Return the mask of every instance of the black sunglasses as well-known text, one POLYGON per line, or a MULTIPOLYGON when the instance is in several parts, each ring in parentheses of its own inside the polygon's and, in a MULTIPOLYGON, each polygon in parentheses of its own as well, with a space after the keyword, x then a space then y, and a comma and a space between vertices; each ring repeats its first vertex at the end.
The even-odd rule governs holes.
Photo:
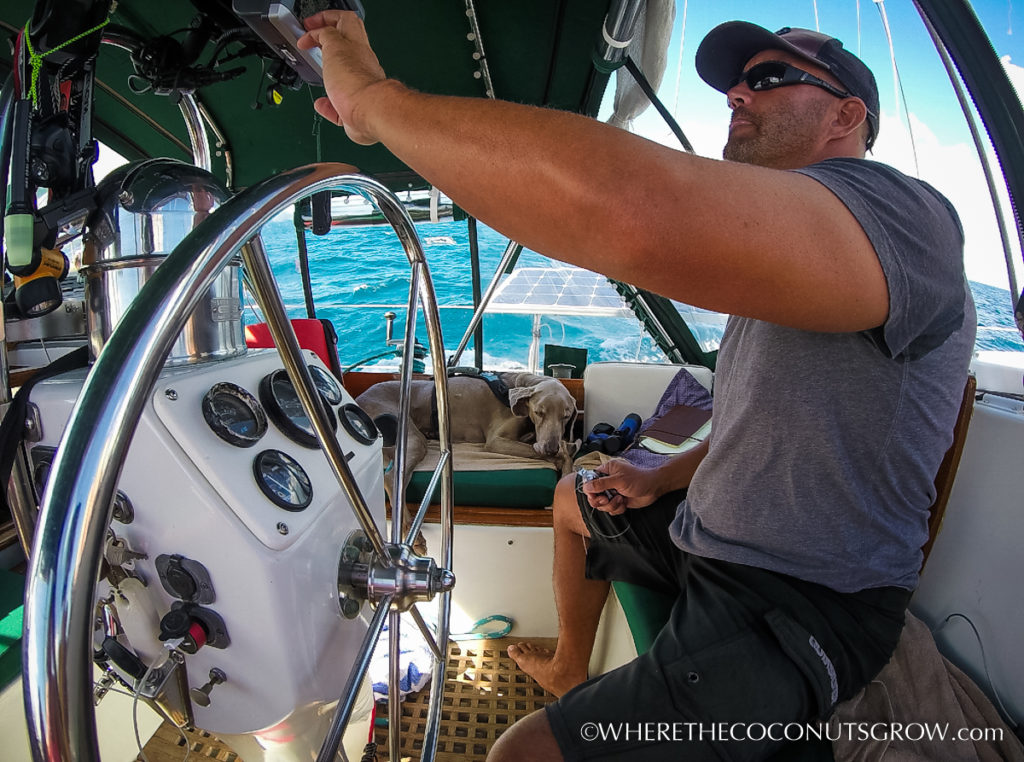
POLYGON ((809 73, 784 62, 778 61, 767 61, 755 65, 740 74, 730 87, 734 87, 744 81, 752 91, 765 91, 781 87, 802 84, 817 86, 838 97, 843 98, 854 97, 851 93, 844 91, 809 73))

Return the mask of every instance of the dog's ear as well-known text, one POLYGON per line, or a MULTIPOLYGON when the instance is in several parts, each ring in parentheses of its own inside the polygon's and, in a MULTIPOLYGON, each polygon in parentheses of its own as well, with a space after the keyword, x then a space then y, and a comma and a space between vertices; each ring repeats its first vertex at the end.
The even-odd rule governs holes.
POLYGON ((373 419, 376 426, 383 438, 383 443, 385 447, 390 447, 395 445, 397 439, 398 427, 398 419, 394 414, 388 413, 384 413, 373 419))
POLYGON ((526 386, 524 387, 513 387, 509 389, 509 401, 512 413, 516 416, 525 417, 529 415, 529 408, 528 401, 537 389, 532 386, 526 386))
POLYGON ((579 416, 579 410, 573 402, 572 414, 569 417, 565 430, 565 438, 568 440, 572 440, 576 422, 579 416))

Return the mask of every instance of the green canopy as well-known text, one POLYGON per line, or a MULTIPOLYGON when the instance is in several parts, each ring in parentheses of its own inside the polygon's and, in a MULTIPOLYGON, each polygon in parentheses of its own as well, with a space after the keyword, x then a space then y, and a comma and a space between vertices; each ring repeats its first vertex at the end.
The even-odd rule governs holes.
MULTIPOLYGON (((267 103, 264 63, 257 57, 246 57, 224 67, 245 66, 245 73, 234 79, 200 88, 196 94, 224 135, 226 146, 211 138, 215 174, 225 178, 225 154, 230 150, 235 188, 244 187, 274 173, 320 159, 351 163, 396 189, 424 187, 425 183, 382 146, 363 147, 351 143, 341 130, 315 117, 311 101, 323 93, 320 88, 283 89, 280 106, 267 103)), ((609 6, 608 0, 520 0, 516 2, 477 2, 476 8, 482 46, 497 98, 596 115, 607 79, 590 65, 590 53, 600 36, 600 26, 609 6)), ((366 26, 385 72, 424 92, 485 98, 485 89, 465 4, 461 1, 391 0, 385 3, 366 2, 366 26)), ((134 72, 128 52, 105 44, 99 55, 94 116, 94 136, 131 159, 157 155, 189 160, 191 153, 185 125, 172 97, 131 92, 128 79, 134 72)), ((159 3, 148 0, 119 0, 110 21, 148 39, 171 34, 179 39, 197 13, 194 4, 179 0, 159 3)), ((31 0, 5 0, 0 11, 0 24, 12 35, 22 28, 34 9, 31 0)), ((5 78, 12 65, 9 46, 0 46, 0 72, 5 78)), ((210 43, 199 60, 205 63, 214 49, 210 43)))

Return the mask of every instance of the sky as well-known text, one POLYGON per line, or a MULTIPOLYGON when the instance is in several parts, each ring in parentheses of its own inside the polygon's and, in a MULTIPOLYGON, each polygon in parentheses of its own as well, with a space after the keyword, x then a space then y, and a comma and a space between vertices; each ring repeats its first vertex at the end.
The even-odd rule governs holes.
MULTIPOLYGON (((785 26, 818 29, 842 40, 847 48, 861 56, 874 71, 880 88, 881 122, 879 137, 872 157, 929 182, 947 196, 958 210, 966 232, 965 259, 968 278, 1006 289, 1009 283, 1004 254, 987 186, 968 128, 942 64, 911 0, 774 0, 676 0, 675 18, 659 94, 699 154, 718 158, 726 139, 729 114, 724 95, 707 86, 694 72, 694 53, 701 39, 715 25, 730 18, 751 21, 773 30, 785 26), (897 98, 890 47, 881 18, 883 9, 888 20, 893 51, 907 107, 897 98)), ((1024 0, 1016 14, 1011 0, 980 0, 972 4, 1019 94, 1024 92, 1024 0)), ((677 148, 678 141, 651 107, 633 123, 634 132, 677 148)), ((124 160, 108 151, 101 151, 97 177, 124 160)), ((1024 281, 1024 268, 1012 224, 1010 232, 1019 281, 1024 281)), ((608 118, 615 85, 611 86, 599 118, 608 118)))
MULTIPOLYGON (((966 266, 969 279, 1008 289, 1007 268, 984 175, 966 122, 930 37, 910 0, 783 0, 766 4, 763 0, 720 0, 714 3, 677 0, 674 26, 664 74, 658 93, 700 155, 719 158, 726 138, 729 113, 724 95, 701 81, 694 72, 693 57, 700 40, 716 25, 728 19, 744 19, 772 30, 788 26, 819 30, 837 38, 866 62, 878 79, 882 114, 879 138, 871 157, 931 183, 950 199, 963 219, 966 237, 966 266), (897 96, 894 56, 906 105, 897 96), (892 56, 883 19, 884 10, 892 40, 892 56)), ((1011 0, 981 0, 972 5, 1018 92, 1024 92, 1024 2, 1018 18, 1011 0)), ((634 121, 633 131, 667 145, 678 146, 678 140, 652 108, 634 121)), ((1019 280, 1024 277, 1019 246, 1012 227, 1010 231, 1019 280)), ((602 119, 610 114, 610 94, 602 110, 602 119)))
MULTIPOLYGON (((677 0, 673 32, 659 94, 699 154, 719 158, 726 139, 729 114, 724 95, 707 86, 694 72, 694 55, 702 37, 720 21, 735 19, 750 21, 774 30, 784 26, 818 29, 842 40, 846 48, 859 55, 874 71, 879 87, 881 110, 880 134, 872 157, 927 181, 945 194, 959 211, 966 232, 965 259, 969 279, 1008 288, 1006 264, 985 179, 966 122, 939 57, 910 0, 780 0, 768 4, 762 0, 720 0, 716 2, 677 0), (893 51, 907 107, 898 98, 889 43, 882 20, 882 10, 887 18, 893 51)), ((1019 94, 1024 90, 1024 1, 1017 14, 1010 0, 980 0, 972 5, 1019 94)), ((676 148, 679 143, 652 108, 634 121, 634 132, 676 148)), ((1019 279, 1024 279, 1024 269, 1010 222, 1019 279)), ((600 116, 607 117, 611 109, 609 96, 600 116)))

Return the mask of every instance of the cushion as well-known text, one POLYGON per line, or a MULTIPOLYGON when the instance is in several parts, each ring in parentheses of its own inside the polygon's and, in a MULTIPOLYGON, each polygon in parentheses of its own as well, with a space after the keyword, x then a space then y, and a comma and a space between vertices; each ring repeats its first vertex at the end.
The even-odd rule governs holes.
MULTIPOLYGON (((454 471, 453 480, 453 500, 456 505, 525 508, 536 508, 550 506, 560 473, 549 461, 495 454, 485 451, 480 443, 457 443, 452 446, 454 471)), ((417 466, 407 490, 407 501, 419 502, 422 498, 437 462, 439 451, 437 442, 429 441, 427 454, 417 466)), ((439 490, 431 500, 435 503, 439 503, 439 490)))
POLYGON ((653 643, 657 635, 668 620, 675 598, 639 585, 625 582, 615 581, 613 587, 624 613, 638 654, 645 653, 653 643))
POLYGON ((588 365, 584 374, 584 430, 590 432, 595 424, 603 422, 617 426, 628 413, 635 412, 645 419, 652 415, 665 389, 681 367, 687 368, 698 382, 710 390, 713 382, 713 372, 706 367, 694 365, 652 364, 621 362, 601 362, 588 365))
POLYGON ((23 618, 23 601, 25 582, 25 576, 0 569, 0 688, 5 687, 21 673, 21 645, 23 618))
MULTIPOLYGON (((458 471, 453 474, 453 501, 457 505, 522 508, 550 507, 558 477, 553 469, 535 469, 492 471, 458 471)), ((407 501, 420 502, 429 483, 430 473, 419 471, 414 474, 407 490, 407 501)), ((439 490, 432 499, 432 503, 439 503, 439 490)))

